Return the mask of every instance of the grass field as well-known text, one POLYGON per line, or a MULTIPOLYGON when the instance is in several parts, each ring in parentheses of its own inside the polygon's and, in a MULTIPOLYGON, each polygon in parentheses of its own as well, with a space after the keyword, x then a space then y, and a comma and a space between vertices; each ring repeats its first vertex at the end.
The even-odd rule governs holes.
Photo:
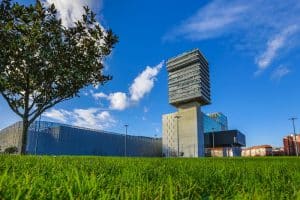
POLYGON ((211 158, 199 159, 123 158, 81 157, 52 157, 10 156, 0 156, 0 199, 125 199, 249 199, 300 199, 300 158, 253 158, 217 159, 211 158))

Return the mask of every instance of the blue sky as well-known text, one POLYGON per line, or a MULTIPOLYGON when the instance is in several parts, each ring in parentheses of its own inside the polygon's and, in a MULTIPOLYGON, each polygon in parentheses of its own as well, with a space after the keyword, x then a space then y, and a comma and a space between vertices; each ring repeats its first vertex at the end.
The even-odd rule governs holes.
MULTIPOLYGON (((167 87, 167 72, 164 63, 167 59, 192 48, 199 48, 209 61, 211 73, 212 104, 203 108, 203 112, 223 112, 229 118, 229 128, 241 130, 247 137, 247 146, 263 144, 282 146, 282 137, 292 131, 292 126, 288 118, 292 116, 300 117, 300 65, 300 2, 296 0, 270 0, 266 1, 260 0, 247 1, 239 0, 186 1, 156 0, 148 1, 132 0, 126 1, 116 0, 90 1, 76 0, 72 1, 48 0, 56 3, 66 26, 80 15, 81 6, 87 2, 98 15, 99 23, 106 28, 111 28, 119 37, 120 41, 116 46, 112 54, 105 62, 106 68, 104 72, 113 76, 113 80, 105 85, 98 88, 90 87, 82 89, 81 97, 61 103, 43 115, 42 119, 119 132, 125 132, 124 124, 129 124, 129 134, 155 136, 161 136, 161 115, 176 110, 168 104, 167 87)), ((9 108, 1 96, 0 101, 0 129, 20 120, 9 108)), ((300 119, 296 124, 298 133, 300 131, 300 119)), ((18 1, 27 4, 34 1, 18 1)))

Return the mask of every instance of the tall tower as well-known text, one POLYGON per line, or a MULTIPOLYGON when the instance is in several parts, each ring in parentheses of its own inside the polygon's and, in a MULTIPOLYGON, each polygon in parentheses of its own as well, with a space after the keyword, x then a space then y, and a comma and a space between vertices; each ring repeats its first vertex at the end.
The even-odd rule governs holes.
POLYGON ((168 83, 169 103, 178 109, 178 112, 163 115, 163 153, 167 156, 200 157, 204 155, 204 140, 203 121, 202 117, 201 106, 210 104, 210 89, 209 68, 208 63, 204 56, 197 48, 172 58, 167 61, 168 79, 168 83))

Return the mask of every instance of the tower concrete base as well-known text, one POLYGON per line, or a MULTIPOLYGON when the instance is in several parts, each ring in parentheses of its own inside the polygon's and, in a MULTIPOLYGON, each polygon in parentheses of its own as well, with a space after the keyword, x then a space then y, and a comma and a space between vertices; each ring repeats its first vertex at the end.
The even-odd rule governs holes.
POLYGON ((163 129, 163 154, 168 157, 204 157, 204 135, 202 115, 201 108, 198 104, 190 104, 183 107, 179 107, 178 112, 163 115, 162 119, 163 129))

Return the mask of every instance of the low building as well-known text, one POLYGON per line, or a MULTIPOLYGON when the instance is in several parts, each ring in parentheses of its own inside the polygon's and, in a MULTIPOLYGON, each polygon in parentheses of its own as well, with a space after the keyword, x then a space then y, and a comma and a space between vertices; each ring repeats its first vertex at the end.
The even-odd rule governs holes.
POLYGON ((225 147, 242 147, 246 145, 246 141, 245 136, 244 134, 237 130, 226 130, 228 131, 223 131, 209 132, 205 133, 205 148, 225 147))
POLYGON ((248 157, 265 156, 272 156, 272 146, 268 145, 261 145, 259 146, 255 146, 247 148, 242 149, 242 156, 244 157, 248 157))
POLYGON ((272 152, 272 156, 284 156, 285 155, 284 148, 282 147, 276 147, 274 148, 273 146, 272 152))
POLYGON ((298 155, 300 151, 300 138, 299 134, 294 135, 292 134, 290 135, 289 135, 283 138, 284 151, 285 155, 290 156, 294 156, 296 155, 296 151, 298 151, 298 155))
POLYGON ((226 130, 228 131, 223 131, 209 132, 205 133, 205 155, 208 157, 226 157, 241 156, 241 147, 245 146, 246 145, 245 136, 244 134, 237 130, 226 130))
POLYGON ((203 123, 203 125, 204 133, 220 131, 224 131, 228 130, 228 121, 226 116, 220 112, 215 112, 217 113, 207 113, 209 114, 202 113, 203 123))
MULTIPOLYGON (((125 135, 116 133, 71 126, 56 123, 46 122, 36 122, 29 128, 26 150, 28 154, 49 155, 89 155, 112 156, 141 156, 145 157, 150 156, 160 157, 162 154, 161 145, 162 147, 162 142, 161 138, 155 138, 140 136, 127 135, 125 140, 125 135)), ((22 122, 19 122, 5 129, 0 131, 0 143, 1 149, 3 149, 14 146, 18 148, 20 153, 21 145, 22 122)))
POLYGON ((205 148, 205 156, 208 157, 234 157, 241 156, 241 147, 216 147, 214 148, 205 148))

